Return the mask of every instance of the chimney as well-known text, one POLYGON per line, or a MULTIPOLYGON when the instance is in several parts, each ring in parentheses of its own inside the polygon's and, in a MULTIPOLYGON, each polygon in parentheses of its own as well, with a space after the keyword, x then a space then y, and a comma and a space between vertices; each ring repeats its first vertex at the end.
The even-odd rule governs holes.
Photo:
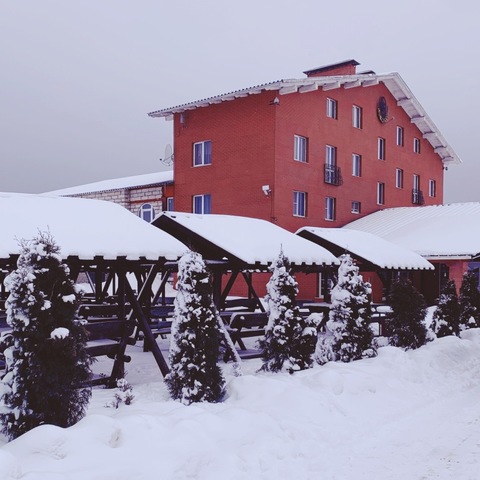
POLYGON ((361 65, 356 61, 352 59, 337 63, 311 69, 303 72, 308 77, 329 76, 348 75, 356 75, 356 66, 361 65))

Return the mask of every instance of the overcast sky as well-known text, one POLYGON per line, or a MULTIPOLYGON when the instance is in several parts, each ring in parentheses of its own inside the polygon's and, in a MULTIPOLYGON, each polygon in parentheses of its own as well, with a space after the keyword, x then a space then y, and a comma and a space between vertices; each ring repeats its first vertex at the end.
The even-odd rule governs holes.
POLYGON ((302 78, 304 70, 352 58, 360 62, 360 71, 370 69, 379 73, 398 72, 463 162, 461 166, 452 166, 446 173, 446 202, 480 201, 480 163, 478 159, 480 96, 480 47, 479 6, 467 0, 344 0, 340 2, 316 0, 195 0, 0 0, 0 191, 41 192, 112 178, 153 172, 165 168, 160 161, 171 138, 170 121, 148 118, 147 112, 283 78, 302 78))

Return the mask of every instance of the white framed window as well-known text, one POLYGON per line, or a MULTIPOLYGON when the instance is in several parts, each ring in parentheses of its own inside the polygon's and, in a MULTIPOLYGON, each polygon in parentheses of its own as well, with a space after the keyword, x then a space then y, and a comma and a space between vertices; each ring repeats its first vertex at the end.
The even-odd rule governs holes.
POLYGON ((351 206, 351 212, 355 214, 360 214, 361 212, 361 202, 359 201, 352 201, 351 206))
POLYGON ((382 182, 378 182, 377 185, 377 204, 380 205, 384 205, 385 203, 385 183, 382 182))
POLYGON ((212 162, 212 141, 203 141, 201 142, 197 142, 193 144, 193 165, 196 166, 210 165, 212 162))
POLYGON ((293 191, 293 215, 299 217, 306 217, 307 209, 307 193, 300 191, 293 191))
POLYGON ((307 138, 302 136, 296 135, 294 135, 294 160, 306 163, 307 161, 307 138))
POLYGON ((429 197, 436 197, 436 180, 430 179, 429 182, 429 197))
POLYGON ((404 146, 404 128, 400 126, 397 126, 396 129, 396 145, 399 146, 404 146))
POLYGON ((353 153, 355 154, 352 154, 352 176, 359 177, 361 176, 361 167, 362 159, 361 155, 357 154, 353 153))
POLYGON ((326 197, 325 200, 325 220, 330 221, 334 221, 335 219, 335 207, 336 201, 334 197, 326 197))
POLYGON ((145 203, 139 208, 139 212, 138 215, 144 220, 150 223, 155 217, 155 210, 153 206, 149 203, 145 203))
POLYGON ((169 211, 174 211, 174 197, 167 197, 166 202, 166 210, 169 211))
POLYGON ((380 137, 378 139, 378 159, 381 160, 385 160, 386 156, 386 141, 384 138, 380 137))
POLYGON ((421 145, 420 140, 419 138, 414 138, 413 143, 413 149, 414 153, 420 154, 421 145))
POLYGON ((417 174, 413 174, 413 189, 417 191, 420 190, 420 176, 417 174))
POLYGON ((326 105, 326 111, 327 117, 335 119, 337 119, 337 101, 331 98, 327 98, 326 105))
POLYGON ((336 166, 336 147, 330 145, 326 145, 326 164, 329 166, 336 166))
POLYGON ((202 195, 193 195, 193 213, 198 214, 211 214, 211 194, 204 194, 202 195))
POLYGON ((356 105, 352 105, 352 123, 353 127, 358 129, 362 129, 362 108, 356 105))
POLYGON ((396 188, 402 189, 404 185, 404 173, 403 169, 397 168, 396 169, 395 178, 395 182, 396 188))

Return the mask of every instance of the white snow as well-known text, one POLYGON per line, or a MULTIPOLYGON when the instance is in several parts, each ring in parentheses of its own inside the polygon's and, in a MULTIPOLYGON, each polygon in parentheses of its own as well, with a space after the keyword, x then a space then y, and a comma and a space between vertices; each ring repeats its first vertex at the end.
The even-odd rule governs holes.
MULTIPOLYGON (((303 263, 307 265, 338 265, 338 259, 322 247, 304 239, 270 222, 260 219, 231 215, 225 215, 213 214, 203 215, 174 212, 163 212, 160 216, 166 216, 173 220, 177 223, 218 246, 230 254, 250 265, 257 263, 264 265, 270 264, 275 261, 282 249, 291 264, 299 265, 303 263)), ((156 218, 153 223, 160 218, 156 218)))
POLYGON ((66 338, 69 334, 70 333, 68 329, 63 327, 59 327, 57 328, 56 328, 51 332, 50 337, 53 339, 61 339, 66 338))
POLYGON ((295 233, 302 236, 302 232, 306 232, 336 245, 351 253, 353 256, 360 257, 376 265, 381 268, 404 269, 434 269, 433 265, 431 264, 421 256, 413 251, 386 240, 377 235, 363 231, 344 228, 335 228, 303 227, 295 233))
POLYGON ((378 357, 349 363, 331 363, 293 374, 257 374, 261 360, 244 361, 244 376, 233 377, 231 364, 224 366, 227 381, 227 398, 223 403, 182 405, 169 399, 151 354, 142 352, 142 347, 130 347, 133 360, 127 367, 134 400, 131 406, 120 404, 118 409, 104 408, 114 397, 114 390, 95 389, 87 416, 75 426, 65 429, 47 425, 39 427, 0 448, 0 478, 39 480, 63 479, 76 480, 130 479, 263 480, 377 480, 477 480, 480 464, 480 411, 477 404, 480 394, 480 330, 463 331, 463 338, 447 337, 436 340, 417 350, 404 351, 394 347, 380 347, 378 357))
POLYGON ((343 228, 348 229, 359 230, 377 235, 393 243, 413 251, 427 258, 434 259, 438 257, 456 257, 469 259, 480 253, 480 202, 472 202, 432 206, 412 207, 403 207, 387 209, 370 214, 347 225, 343 228))
POLYGON ((176 239, 148 223, 117 204, 104 201, 42 195, 0 193, 0 219, 2 239, 0 246, 0 258, 8 258, 12 254, 19 254, 18 239, 30 239, 37 235, 39 230, 49 230, 56 242, 61 248, 62 257, 75 256, 85 260, 99 256, 109 260, 124 256, 129 260, 136 260, 143 257, 149 260, 157 260, 164 257, 169 260, 176 260, 186 251, 186 247, 176 239))
POLYGON ((167 170, 169 171, 155 172, 150 174, 146 174, 126 177, 116 178, 62 189, 48 192, 45 192, 50 195, 57 195, 59 196, 74 195, 118 189, 122 189, 141 186, 155 185, 156 184, 173 182, 173 170, 167 170))

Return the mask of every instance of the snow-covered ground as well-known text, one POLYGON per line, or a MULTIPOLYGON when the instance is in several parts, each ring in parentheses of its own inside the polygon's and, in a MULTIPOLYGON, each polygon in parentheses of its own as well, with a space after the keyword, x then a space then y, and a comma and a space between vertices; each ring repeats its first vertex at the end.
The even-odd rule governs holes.
MULTIPOLYGON (((143 352, 140 345, 131 348, 132 361, 128 366, 127 380, 132 384, 135 400, 131 406, 121 405, 117 410, 103 406, 113 398, 113 390, 95 389, 87 416, 75 426, 67 429, 44 425, 0 447, 0 479, 64 479, 75 480, 191 479, 206 480, 227 479, 364 480, 479 479, 480 475, 480 329, 465 331, 462 338, 448 337, 436 340, 415 351, 405 351, 392 347, 380 347, 378 357, 349 363, 331 363, 292 375, 256 373, 261 360, 250 360, 242 363, 243 377, 234 377, 231 363, 224 366, 227 383, 227 398, 221 404, 195 404, 188 406, 170 400, 152 355, 143 352)), ((104 366, 106 359, 96 365, 97 370, 104 366)))

